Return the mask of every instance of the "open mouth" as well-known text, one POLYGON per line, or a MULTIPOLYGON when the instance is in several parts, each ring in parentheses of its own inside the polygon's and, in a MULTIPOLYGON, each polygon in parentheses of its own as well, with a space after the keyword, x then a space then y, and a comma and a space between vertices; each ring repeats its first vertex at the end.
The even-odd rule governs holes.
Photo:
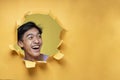
POLYGON ((38 45, 32 46, 32 49, 35 50, 39 51, 40 50, 40 46, 38 45))

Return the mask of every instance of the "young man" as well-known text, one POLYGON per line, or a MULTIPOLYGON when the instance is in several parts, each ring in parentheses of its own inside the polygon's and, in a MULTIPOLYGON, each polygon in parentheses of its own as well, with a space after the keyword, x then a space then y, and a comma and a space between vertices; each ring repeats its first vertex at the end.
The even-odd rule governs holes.
POLYGON ((47 55, 43 54, 40 53, 40 52, 42 45, 42 38, 41 37, 42 31, 43 30, 34 23, 32 22, 28 22, 22 25, 18 28, 18 44, 21 48, 22 49, 24 50, 25 55, 24 59, 26 60, 35 61, 47 61, 45 60, 49 57, 47 55))

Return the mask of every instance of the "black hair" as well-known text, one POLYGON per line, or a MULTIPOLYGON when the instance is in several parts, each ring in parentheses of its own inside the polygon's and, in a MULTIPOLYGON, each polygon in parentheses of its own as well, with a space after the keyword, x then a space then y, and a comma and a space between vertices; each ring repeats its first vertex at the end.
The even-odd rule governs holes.
POLYGON ((17 33, 18 37, 17 35, 18 41, 21 40, 22 42, 22 38, 24 34, 24 33, 30 29, 35 28, 39 31, 40 34, 42 34, 42 29, 39 27, 33 22, 29 22, 25 23, 18 28, 17 31, 18 35, 17 33))

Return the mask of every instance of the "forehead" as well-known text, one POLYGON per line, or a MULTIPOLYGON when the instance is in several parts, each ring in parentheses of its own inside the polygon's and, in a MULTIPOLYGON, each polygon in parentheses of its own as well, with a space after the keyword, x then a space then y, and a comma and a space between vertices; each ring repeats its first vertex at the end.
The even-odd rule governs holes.
POLYGON ((40 34, 39 30, 35 28, 33 28, 29 29, 29 30, 25 32, 24 36, 26 36, 30 34, 33 35, 40 34))

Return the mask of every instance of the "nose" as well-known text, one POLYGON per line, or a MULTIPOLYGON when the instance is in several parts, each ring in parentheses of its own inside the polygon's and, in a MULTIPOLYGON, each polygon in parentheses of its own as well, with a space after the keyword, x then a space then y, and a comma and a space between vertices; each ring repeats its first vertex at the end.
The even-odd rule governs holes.
POLYGON ((34 43, 40 43, 40 40, 37 38, 35 38, 34 41, 34 43))

